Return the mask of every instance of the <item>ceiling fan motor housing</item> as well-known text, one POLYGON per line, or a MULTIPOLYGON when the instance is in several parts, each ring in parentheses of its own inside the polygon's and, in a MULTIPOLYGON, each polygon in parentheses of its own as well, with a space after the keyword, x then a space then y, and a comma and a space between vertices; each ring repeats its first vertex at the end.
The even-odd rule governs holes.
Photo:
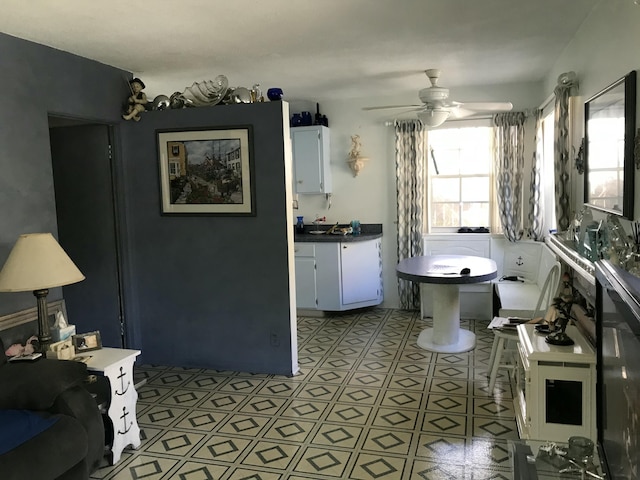
POLYGON ((433 86, 432 87, 424 88, 420 90, 418 95, 420 99, 423 103, 427 103, 442 102, 446 100, 449 95, 449 89, 441 87, 433 86))

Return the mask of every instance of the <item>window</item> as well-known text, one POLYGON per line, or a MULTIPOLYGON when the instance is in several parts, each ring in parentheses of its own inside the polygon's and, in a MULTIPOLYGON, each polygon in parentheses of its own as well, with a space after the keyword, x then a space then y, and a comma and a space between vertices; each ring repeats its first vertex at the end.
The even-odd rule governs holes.
POLYGON ((555 201, 555 191, 554 187, 555 183, 554 174, 554 110, 552 104, 543 109, 543 115, 541 128, 542 132, 542 179, 541 179, 543 191, 542 200, 542 212, 544 220, 545 232, 556 228, 555 201))
POLYGON ((496 198, 492 194, 492 174, 493 128, 489 126, 472 126, 459 128, 445 128, 430 131, 428 135, 428 148, 431 153, 428 164, 428 178, 429 226, 431 232, 457 231, 459 227, 491 227, 491 199, 496 198))

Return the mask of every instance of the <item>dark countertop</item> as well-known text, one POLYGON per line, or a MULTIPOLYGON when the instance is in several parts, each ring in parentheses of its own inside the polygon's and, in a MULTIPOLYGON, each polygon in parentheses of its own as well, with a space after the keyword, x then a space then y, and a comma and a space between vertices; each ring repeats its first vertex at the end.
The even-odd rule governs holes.
MULTIPOLYGON (((312 234, 308 232, 316 229, 314 224, 304 226, 304 233, 295 233, 294 238, 295 242, 319 243, 332 242, 357 242, 370 240, 382 237, 382 224, 361 224, 361 234, 356 236, 349 234, 345 235, 329 234, 312 234)), ((329 224, 318 225, 318 230, 328 231, 333 225, 329 224)), ((348 227, 348 224, 340 224, 338 228, 348 227)))

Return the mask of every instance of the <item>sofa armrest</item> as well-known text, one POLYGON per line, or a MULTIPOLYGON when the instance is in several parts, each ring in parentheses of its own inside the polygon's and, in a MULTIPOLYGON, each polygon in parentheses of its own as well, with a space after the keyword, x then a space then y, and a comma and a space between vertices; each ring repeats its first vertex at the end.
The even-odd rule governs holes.
POLYGON ((32 362, 8 363, 0 367, 0 409, 21 409, 46 411, 52 407, 58 395, 68 389, 83 382, 87 375, 86 364, 79 362, 48 359, 42 359, 32 362))

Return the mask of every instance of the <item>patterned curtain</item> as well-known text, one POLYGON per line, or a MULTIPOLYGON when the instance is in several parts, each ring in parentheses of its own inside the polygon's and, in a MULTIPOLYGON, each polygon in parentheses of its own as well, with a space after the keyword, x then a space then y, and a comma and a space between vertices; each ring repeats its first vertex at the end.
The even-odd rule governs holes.
MULTIPOLYGON (((424 168, 426 135, 423 124, 418 120, 395 121, 396 172, 397 216, 398 222, 397 245, 398 262, 406 258, 422 255, 422 242, 425 188, 424 168)), ((419 285, 402 279, 398 279, 398 289, 401 308, 411 310, 420 309, 420 302, 419 285)))
POLYGON ((571 207, 570 203, 571 193, 570 160, 570 130, 569 99, 572 92, 572 88, 577 87, 577 80, 574 72, 569 72, 559 75, 558 84, 554 90, 555 98, 555 116, 554 149, 555 200, 557 231, 562 233, 568 229, 571 221, 571 207))
POLYGON ((530 190, 528 222, 529 224, 528 233, 531 238, 536 241, 543 241, 545 233, 544 216, 543 218, 544 206, 542 191, 542 163, 543 139, 541 130, 542 110, 537 109, 533 112, 535 119, 534 148, 532 163, 532 172, 530 184, 530 190))
POLYGON ((522 223, 522 190, 524 163, 524 126, 525 114, 521 112, 510 112, 494 115, 495 149, 494 162, 496 179, 499 214, 504 236, 511 242, 516 242, 521 239, 523 234, 522 223))

